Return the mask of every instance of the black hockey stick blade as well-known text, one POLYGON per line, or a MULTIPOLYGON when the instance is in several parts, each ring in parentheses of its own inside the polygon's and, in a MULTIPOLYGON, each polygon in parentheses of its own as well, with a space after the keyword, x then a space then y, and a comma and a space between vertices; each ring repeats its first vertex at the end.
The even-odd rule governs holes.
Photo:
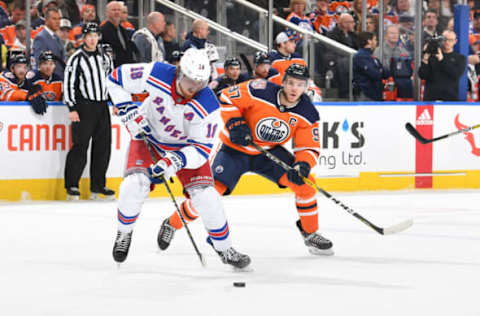
POLYGON ((425 138, 418 132, 412 124, 408 123, 406 123, 405 127, 408 132, 416 139, 421 143, 424 144, 426 144, 432 141, 425 138))
POLYGON ((421 143, 423 144, 427 144, 433 142, 453 136, 459 134, 467 132, 480 127, 480 124, 475 125, 443 135, 435 138, 429 139, 424 138, 410 123, 406 123, 405 127, 406 127, 407 131, 421 143))

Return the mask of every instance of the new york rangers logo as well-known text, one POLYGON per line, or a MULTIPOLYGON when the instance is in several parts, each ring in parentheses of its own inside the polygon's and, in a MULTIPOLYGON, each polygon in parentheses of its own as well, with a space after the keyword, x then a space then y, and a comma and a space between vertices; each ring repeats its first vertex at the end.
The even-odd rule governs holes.
POLYGON ((281 143, 289 137, 290 133, 290 128, 287 123, 274 117, 269 117, 261 120, 257 123, 255 130, 257 137, 261 140, 267 142, 272 142, 281 143))

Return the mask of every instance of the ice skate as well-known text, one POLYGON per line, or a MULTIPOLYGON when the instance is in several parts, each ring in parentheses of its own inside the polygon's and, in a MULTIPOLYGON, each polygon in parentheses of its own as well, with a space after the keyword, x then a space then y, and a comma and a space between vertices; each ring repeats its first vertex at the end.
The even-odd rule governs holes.
POLYGON ((92 191, 90 195, 90 200, 114 200, 115 198, 115 191, 110 189, 106 187, 103 188, 99 190, 100 191, 94 192, 92 191))
POLYGON ((124 232, 118 231, 114 245, 112 254, 114 259, 117 263, 121 263, 125 261, 127 257, 131 241, 132 236, 132 232, 124 232))
POLYGON ((300 219, 296 223, 297 227, 299 230, 310 253, 314 255, 333 255, 334 253, 332 248, 333 246, 332 242, 317 232, 309 234, 304 231, 301 225, 300 219))
POLYGON ((161 226, 157 237, 157 241, 158 245, 161 250, 166 250, 169 246, 173 238, 176 231, 176 230, 177 229, 170 225, 169 218, 168 218, 163 221, 163 222, 161 226))
POLYGON ((66 189, 67 193, 67 200, 70 201, 78 201, 80 196, 80 193, 78 187, 71 187, 66 189))
POLYGON ((223 263, 231 265, 237 271, 250 271, 249 267, 248 267, 251 262, 250 256, 237 252, 232 246, 224 251, 219 251, 215 249, 213 243, 209 237, 207 237, 207 241, 217 253, 220 257, 223 263))

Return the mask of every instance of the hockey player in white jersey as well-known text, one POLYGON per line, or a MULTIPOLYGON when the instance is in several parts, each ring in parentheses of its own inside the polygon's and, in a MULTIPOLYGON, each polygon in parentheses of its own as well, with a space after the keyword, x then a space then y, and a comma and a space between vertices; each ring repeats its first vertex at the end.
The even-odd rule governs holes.
POLYGON ((217 121, 215 115, 219 109, 218 100, 207 85, 211 70, 205 50, 191 48, 186 51, 180 62, 179 68, 160 62, 121 65, 110 74, 108 82, 108 90, 113 102, 119 111, 119 115, 132 137, 130 144, 124 178, 120 186, 118 205, 118 230, 113 250, 113 257, 116 262, 123 262, 127 257, 134 225, 140 213, 142 205, 155 184, 162 183, 159 177, 163 176, 167 181, 175 174, 182 184, 187 198, 180 207, 193 206, 202 219, 214 248, 223 262, 242 269, 250 264, 250 258, 232 248, 229 228, 219 195, 215 189, 208 158, 213 145, 217 121), (146 90, 150 96, 138 107, 132 103, 131 94, 140 93, 146 90), (147 139, 156 156, 157 163, 153 162, 143 137, 147 139))

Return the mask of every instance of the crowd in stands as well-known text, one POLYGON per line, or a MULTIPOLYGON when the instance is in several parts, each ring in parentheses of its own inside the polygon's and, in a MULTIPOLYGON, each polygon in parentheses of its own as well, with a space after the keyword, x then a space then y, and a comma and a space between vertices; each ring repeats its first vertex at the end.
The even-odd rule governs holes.
MULTIPOLYGON (((31 52, 26 52, 27 34, 25 16, 25 1, 15 0, 8 2, 0 1, 0 20, 1 68, 5 74, 9 72, 16 76, 11 64, 17 55, 31 56, 31 60, 27 60, 30 70, 40 70, 40 54, 48 50, 53 56, 55 77, 62 81, 65 64, 70 56, 83 44, 82 28, 86 23, 95 22, 100 25, 102 48, 112 53, 115 67, 125 63, 159 60, 177 63, 183 50, 189 47, 206 48, 213 64, 218 62, 220 57, 213 43, 208 41, 209 27, 205 20, 194 21, 190 31, 182 36, 182 41, 178 42, 176 26, 160 12, 153 12, 146 19, 146 27, 138 30, 128 20, 128 7, 121 1, 112 1, 107 4, 105 21, 98 20, 95 0, 31 0, 31 52)), ((303 0, 274 1, 274 13, 303 28, 320 34, 358 51, 354 66, 353 83, 349 82, 349 69, 348 56, 316 42, 316 72, 312 75, 318 86, 335 88, 337 99, 348 98, 350 85, 353 84, 354 94, 358 100, 413 100, 413 90, 414 15, 413 0, 393 0, 385 2, 383 26, 378 21, 378 0, 367 0, 366 31, 375 37, 375 45, 360 46, 367 43, 358 36, 362 33, 362 0, 344 1, 322 0, 313 1, 303 0), (383 47, 378 47, 378 32, 380 26, 384 29, 383 47), (380 82, 375 71, 366 71, 372 65, 382 72, 380 82), (364 90, 369 86, 381 87, 381 93, 364 90), (374 63, 365 58, 367 53, 374 63), (367 65, 361 61, 369 61, 367 65)), ((281 76, 284 66, 279 61, 298 62, 304 43, 303 35, 275 23, 275 50, 267 55, 268 62, 254 65, 270 65, 267 74, 271 68, 278 70, 279 74, 270 76, 272 81, 281 76)), ((454 2, 449 0, 427 0, 424 4, 422 43, 429 43, 431 39, 435 39, 446 30, 453 30, 453 12, 454 2)), ((477 69, 480 65, 480 11, 476 11, 476 2, 471 0, 467 2, 471 9, 470 26, 470 53, 467 59, 470 87, 470 100, 479 99, 477 69)), ((258 20, 246 11, 238 12, 238 7, 227 6, 227 15, 235 14, 243 18, 227 18, 227 26, 240 33, 255 38, 258 33, 258 20)), ((185 1, 185 6, 216 20, 214 1, 185 1)), ((8 93, 3 82, 0 100, 12 100, 14 94, 8 93)), ((251 0, 263 8, 268 8, 268 0, 251 0)), ((50 100, 62 100, 62 95, 47 93, 50 100)), ((220 77, 215 70, 212 74, 212 81, 220 77)), ((255 71, 251 70, 248 78, 255 77, 255 71)), ((320 89, 315 88, 316 94, 321 95, 320 89)), ((11 86, 19 88, 16 83, 10 82, 11 86)), ((28 92, 29 84, 22 87, 28 92)), ((226 82, 237 82, 235 78, 226 82)))

